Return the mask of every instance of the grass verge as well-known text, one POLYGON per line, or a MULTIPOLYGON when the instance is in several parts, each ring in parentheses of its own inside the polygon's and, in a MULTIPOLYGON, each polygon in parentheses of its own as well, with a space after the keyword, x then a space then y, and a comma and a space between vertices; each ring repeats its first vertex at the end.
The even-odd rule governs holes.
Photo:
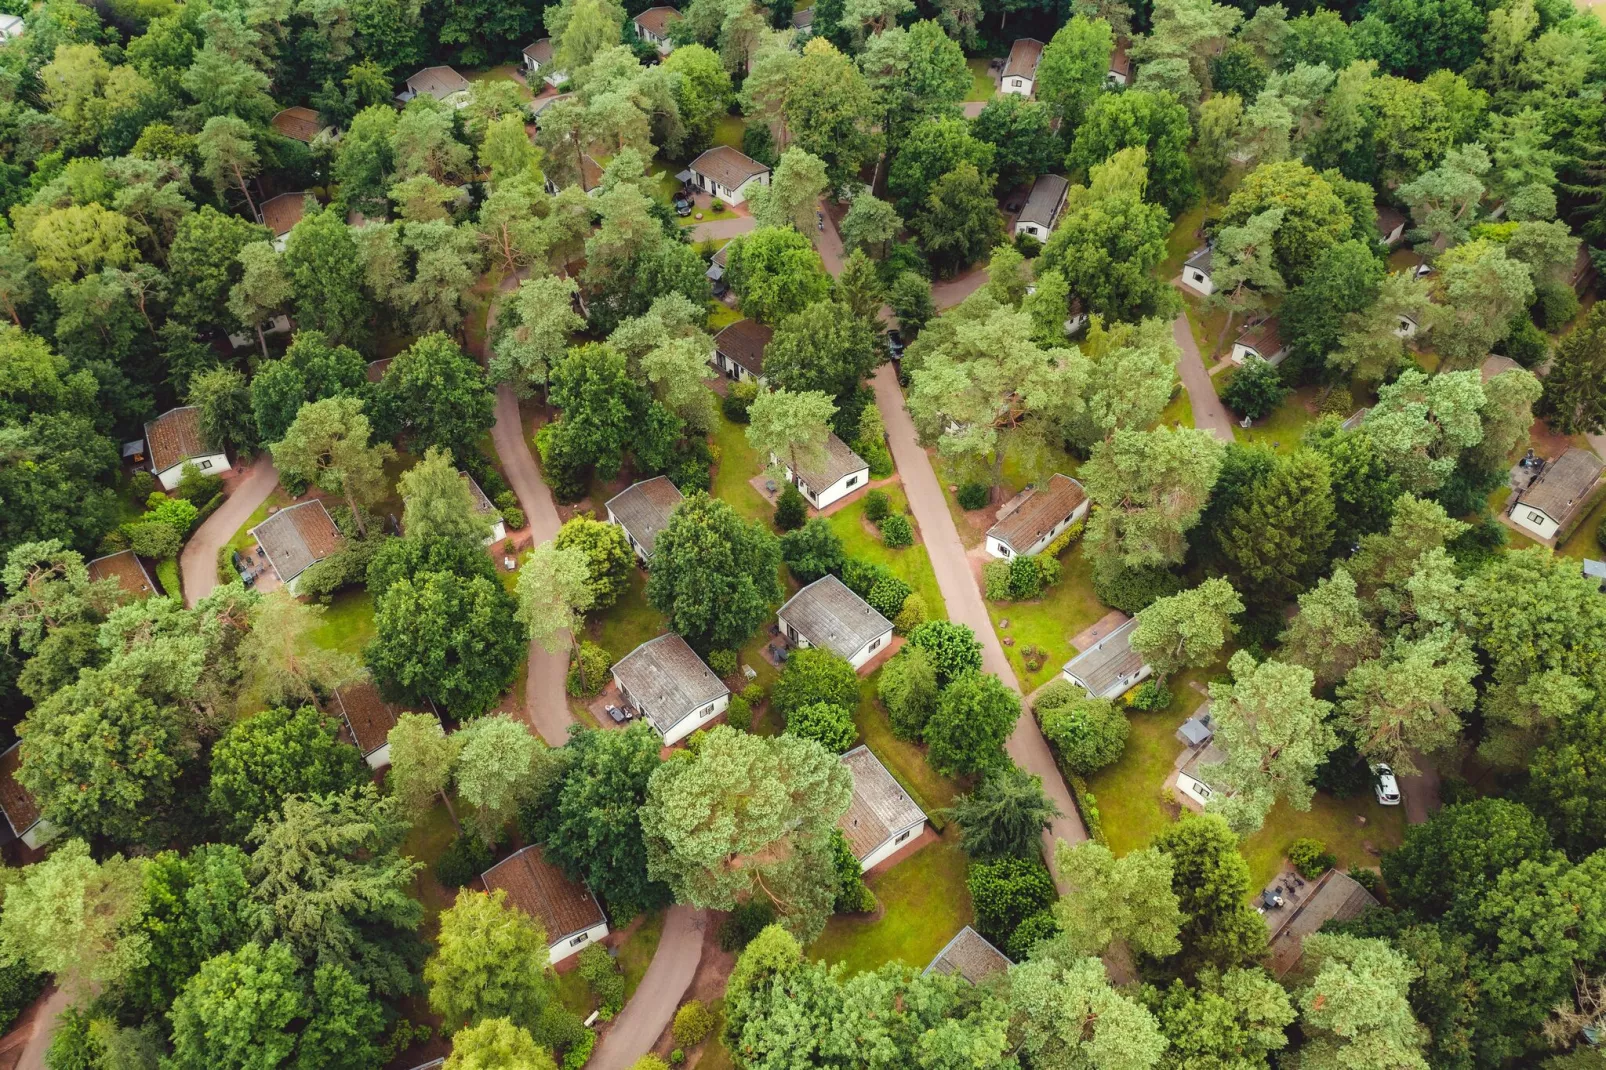
MULTIPOLYGON (((865 498, 861 497, 830 516, 829 521, 833 530, 838 536, 848 557, 884 565, 906 582, 926 603, 931 618, 947 619, 945 605, 925 546, 920 543, 907 547, 896 549, 886 547, 879 536, 864 518, 865 498)), ((893 512, 907 512, 907 497, 900 486, 893 484, 882 488, 887 495, 893 512)))
POLYGON ((1109 612, 1093 592, 1090 566, 1079 543, 1061 558, 1063 569, 1061 580, 1040 598, 1025 602, 987 602, 989 616, 1000 639, 1013 638, 1013 644, 1004 648, 1024 692, 1029 693, 1051 680, 1077 651, 1070 639, 1109 612), (1028 645, 1046 651, 1047 657, 1035 673, 1028 670, 1022 653, 1028 645))

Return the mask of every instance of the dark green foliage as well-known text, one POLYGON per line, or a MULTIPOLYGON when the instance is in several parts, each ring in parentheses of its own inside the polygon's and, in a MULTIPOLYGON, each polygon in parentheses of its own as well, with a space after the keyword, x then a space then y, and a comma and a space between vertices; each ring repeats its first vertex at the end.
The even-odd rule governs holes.
POLYGON ((1151 845, 1170 856, 1173 866, 1173 888, 1186 919, 1180 934, 1183 946, 1182 962, 1192 967, 1211 965, 1224 969, 1257 961, 1264 952, 1267 938, 1266 924, 1250 905, 1250 875, 1247 863, 1239 852, 1237 838, 1219 815, 1186 816, 1157 835, 1151 845))
POLYGON ((930 281, 917 271, 905 270, 893 276, 888 295, 888 303, 897 317, 907 340, 912 339, 935 314, 930 281))
POLYGON ((1144 147, 1148 151, 1148 200, 1163 204, 1173 216, 1198 196, 1198 187, 1187 152, 1192 133, 1187 108, 1169 92, 1140 89, 1101 95, 1088 110, 1083 123, 1077 128, 1067 164, 1074 167, 1088 168, 1129 147, 1144 147))
POLYGON ((1385 265, 1364 242, 1349 240, 1323 250, 1305 280, 1291 290, 1279 310, 1282 336, 1289 342, 1291 357, 1304 366, 1320 366, 1330 352, 1338 347, 1344 315, 1366 309, 1376 300, 1385 272, 1385 265))
POLYGON ((936 709, 925 725, 923 737, 928 746, 927 757, 933 768, 946 776, 963 775, 990 770, 1007 761, 1004 747, 1021 713, 1021 696, 995 676, 972 670, 951 679, 941 692, 936 709))
POLYGON ((1512 316, 1508 334, 1495 348, 1524 367, 1533 368, 1543 363, 1550 353, 1550 340, 1525 311, 1512 316))
POLYGON ((1371 791, 1375 778, 1367 762, 1351 741, 1343 740, 1328 755, 1325 761, 1317 768, 1313 781, 1318 790, 1338 798, 1350 798, 1371 791))
POLYGON ((259 820, 277 811, 285 794, 339 793, 368 779, 368 770, 356 748, 337 739, 337 722, 309 705, 298 709, 272 708, 232 725, 212 751, 209 808, 230 837, 241 840, 259 820))
POLYGON ((738 905, 721 924, 718 933, 718 940, 722 950, 729 952, 742 950, 766 927, 775 921, 775 910, 767 899, 750 899, 738 905))
POLYGON ((1025 961, 1035 946, 1042 941, 1051 939, 1060 933, 1060 927, 1050 910, 1040 910, 1023 919, 1010 935, 1005 949, 1010 958, 1017 962, 1025 961))
POLYGON ((1305 878, 1314 879, 1337 863, 1336 856, 1328 850, 1322 841, 1307 837, 1302 837, 1294 840, 1287 849, 1287 858, 1305 878))
POLYGON ((1327 416, 1307 429, 1304 443, 1327 457, 1334 504, 1334 545, 1342 547, 1354 544, 1364 535, 1387 529, 1395 501, 1404 490, 1365 431, 1342 431, 1340 420, 1327 416))
POLYGON ((1160 598, 1171 596, 1179 592, 1183 585, 1181 579, 1164 568, 1112 569, 1094 568, 1092 575, 1094 592, 1102 603, 1134 615, 1160 598))
POLYGON ((584 639, 580 644, 578 651, 572 656, 566 679, 566 690, 570 695, 581 698, 590 698, 600 693, 608 682, 608 672, 613 660, 610 652, 596 644, 584 639))
POLYGON ((793 710, 787 717, 785 733, 816 741, 833 753, 844 753, 853 746, 858 734, 851 709, 831 702, 816 702, 793 710))
POLYGON ((974 481, 961 484, 956 496, 959 505, 966 510, 974 510, 984 508, 990 500, 990 489, 986 483, 974 481))
POLYGON ((844 556, 841 542, 832 528, 827 518, 818 516, 808 520, 803 526, 782 536, 780 545, 782 557, 794 576, 800 583, 807 584, 842 569, 844 556))
POLYGON ((382 540, 368 564, 366 578, 368 592, 377 603, 397 581, 412 578, 422 573, 445 571, 467 578, 480 577, 496 579, 495 564, 479 547, 466 546, 457 540, 437 536, 433 538, 407 538, 382 540))
POLYGON ((888 711, 888 718, 895 735, 902 739, 919 739, 936 704, 938 689, 931 655, 922 648, 906 646, 881 669, 877 695, 888 711))
POLYGON ((710 652, 706 660, 711 670, 722 679, 734 676, 737 669, 739 656, 738 651, 727 649, 718 649, 710 652))
POLYGON ((1546 331, 1559 332, 1578 314, 1580 306, 1577 294, 1571 286, 1564 283, 1552 281, 1540 281, 1535 286, 1536 297, 1533 308, 1536 322, 1546 331))
POLYGON ((1054 747, 1061 761, 1075 774, 1088 775, 1117 761, 1124 751, 1129 732, 1129 724, 1125 715, 1109 700, 1090 697, 1079 687, 1059 678, 1052 682, 1037 695, 1034 710, 1045 737, 1054 747))
POLYGON ((1606 301, 1593 306, 1584 321, 1557 345, 1553 365, 1544 380, 1544 392, 1538 410, 1563 434, 1598 432, 1606 427, 1606 301))
POLYGON ((1038 597, 1045 585, 1044 571, 1040 566, 1040 559, 1034 555, 1017 555, 1009 561, 1009 587, 1011 599, 1020 600, 1027 600, 1038 597))
POLYGON ((896 578, 894 573, 884 565, 853 558, 845 558, 841 570, 841 578, 846 586, 861 597, 868 598, 870 592, 876 584, 890 578, 896 578))
POLYGON ((1425 824, 1409 826, 1402 846, 1384 857, 1382 867, 1394 903, 1430 918, 1452 911, 1471 910, 1486 896, 1506 870, 1516 868, 1523 860, 1544 858, 1550 849, 1550 835, 1537 816, 1521 804, 1502 799, 1488 798, 1445 807, 1433 814, 1425 824))
POLYGON ((514 678, 526 652, 526 633, 515 617, 517 603, 499 581, 481 576, 466 579, 452 572, 430 571, 396 581, 376 603, 376 637, 365 650, 365 660, 383 688, 409 701, 431 700, 458 719, 480 715, 491 708, 514 678))
POLYGON ((729 504, 696 492, 675 508, 668 523, 655 539, 653 567, 649 573, 646 590, 648 602, 669 618, 669 627, 699 650, 740 647, 760 627, 782 595, 778 574, 780 563, 780 541, 761 524, 740 518, 729 504))
POLYGON ((748 410, 757 392, 757 384, 749 380, 731 383, 721 402, 721 409, 726 418, 737 424, 746 424, 748 420, 748 410))
POLYGON ((8 1032, 17 1018, 42 991, 48 982, 47 975, 36 973, 24 963, 18 963, 0 967, 0 1032, 8 1032))
POLYGON ((772 707, 783 716, 789 717, 793 712, 817 703, 826 703, 850 710, 858 705, 858 677, 850 663, 830 651, 811 647, 793 651, 781 676, 772 689, 771 696, 772 707))
POLYGON ((1053 116, 1048 105, 1016 94, 1000 94, 992 97, 972 123, 972 134, 981 141, 992 144, 1000 188, 1007 189, 1032 181, 1039 175, 1055 171, 1061 161, 1060 145, 1051 128, 1053 116))
POLYGON ((1288 598, 1313 582, 1326 565, 1328 550, 1332 542, 1335 516, 1329 464, 1324 454, 1309 449, 1276 457, 1264 477, 1246 488, 1226 511, 1215 537, 1234 582, 1268 603, 1275 603, 1288 598))
POLYGON ((889 548, 903 548, 913 544, 913 528, 906 514, 894 513, 884 517, 878 525, 882 538, 883 544, 889 548))
POLYGON ((972 792, 958 797, 945 813, 945 817, 959 825, 961 846, 971 858, 989 858, 1009 856, 1035 859, 1041 852, 1041 833, 1055 817, 1062 816, 1057 805, 1044 794, 1040 778, 1029 774, 1012 762, 988 772, 972 792))
POLYGON ((996 946, 1005 947, 1018 926, 1026 919, 1051 905, 1058 896, 1048 870, 1040 858, 1004 857, 989 861, 973 861, 967 869, 967 883, 972 899, 977 931, 996 946))
POLYGON ((792 482, 788 481, 784 484, 779 496, 773 517, 776 527, 785 532, 790 532, 801 528, 807 518, 807 504, 802 494, 792 482))
POLYGON ((866 493, 863 506, 864 516, 870 523, 877 524, 891 513, 890 501, 885 491, 874 489, 866 493))
POLYGON ((832 837, 833 863, 838 879, 839 887, 833 909, 839 913, 866 913, 875 909, 876 902, 875 897, 863 880, 863 871, 861 865, 840 829, 835 829, 832 837))
POLYGON ((446 888, 459 888, 471 883, 492 865, 493 857, 491 849, 478 834, 463 833, 456 836, 433 865, 433 871, 437 880, 446 888))
POLYGON ((890 621, 895 619, 902 608, 906 600, 913 592, 911 586, 896 576, 888 576, 877 580, 865 598, 868 603, 890 621))
POLYGON ((939 686, 944 687, 966 671, 980 671, 982 664, 981 646, 973 631, 966 625, 950 621, 932 620, 921 625, 908 635, 908 645, 925 650, 931 657, 939 686))
POLYGON ((623 1007, 625 998, 625 977, 604 945, 592 944, 579 953, 577 972, 587 983, 597 1000, 604 1020, 610 1018, 623 1007))
POLYGON ((1252 46, 1242 42, 1232 42, 1219 54, 1211 58, 1209 65, 1212 88, 1216 94, 1237 94, 1247 106, 1252 104, 1266 83, 1269 71, 1252 46))
POLYGON ((233 949, 251 938, 259 921, 247 873, 249 858, 235 845, 208 844, 183 855, 171 850, 155 854, 146 870, 143 892, 145 907, 138 926, 150 947, 145 961, 125 980, 122 991, 130 1006, 148 1014, 165 1012, 185 983, 209 957, 233 949))
POLYGON ((751 704, 740 693, 730 697, 726 713, 726 723, 731 727, 739 731, 748 731, 751 727, 753 713, 751 704))
POLYGON ((1550 738, 1534 752, 1529 767, 1529 783, 1525 797, 1535 812, 1546 821, 1557 843, 1568 852, 1569 857, 1578 858, 1606 846, 1606 717, 1597 701, 1560 719, 1550 738))
POLYGON ((1233 373, 1230 381, 1222 394, 1222 400, 1238 414, 1251 420, 1258 420, 1270 414, 1286 399, 1289 389, 1274 366, 1259 357, 1251 356, 1233 373))

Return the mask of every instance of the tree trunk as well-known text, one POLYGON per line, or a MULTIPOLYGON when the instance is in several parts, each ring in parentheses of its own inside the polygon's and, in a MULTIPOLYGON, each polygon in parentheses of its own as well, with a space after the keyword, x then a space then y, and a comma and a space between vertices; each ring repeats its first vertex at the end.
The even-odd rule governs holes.
POLYGON ((256 206, 248 190, 245 177, 237 166, 234 169, 238 183, 251 211, 253 218, 259 218, 256 206))
POLYGON ((345 498, 352 515, 353 522, 359 538, 366 538, 365 526, 361 517, 358 506, 348 487, 342 485, 345 498))
POLYGON ((265 334, 259 321, 255 326, 255 332, 258 338, 260 349, 265 360, 269 358, 269 354, 265 340, 265 334))

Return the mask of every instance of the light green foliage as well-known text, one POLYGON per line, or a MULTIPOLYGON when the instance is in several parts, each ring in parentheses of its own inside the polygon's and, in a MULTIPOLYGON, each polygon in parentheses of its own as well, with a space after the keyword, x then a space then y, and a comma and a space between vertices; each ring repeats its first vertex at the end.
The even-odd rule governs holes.
POLYGON ((828 185, 824 160, 794 146, 783 152, 768 185, 753 188, 748 200, 754 221, 762 227, 791 227, 806 234, 813 220, 817 202, 828 185))
POLYGON ((1060 27, 1045 47, 1036 74, 1035 92, 1038 99, 1049 104, 1073 130, 1089 106, 1103 91, 1115 42, 1110 24, 1101 19, 1087 17, 1077 14, 1060 27))
POLYGON ((1380 386, 1377 404, 1369 411, 1362 426, 1403 486, 1409 491, 1418 494, 1438 488, 1454 470, 1462 452, 1480 443, 1484 433, 1481 413, 1487 401, 1478 371, 1472 370, 1430 376, 1415 368, 1406 370, 1392 383, 1380 386))
POLYGON ((878 685, 878 696, 886 709, 895 734, 904 739, 919 739, 936 704, 938 689, 931 654, 922 648, 907 646, 883 667, 878 685))
POLYGON ((1260 1070, 1268 1065, 1268 1054, 1288 1047, 1287 1027, 1298 1017, 1289 994, 1262 969, 1201 970, 1192 986, 1175 979, 1164 992, 1149 987, 1144 996, 1171 1045, 1159 1064, 1167 1070, 1203 1070, 1260 1070))
POLYGON ((936 708, 924 726, 923 737, 928 746, 927 757, 933 767, 945 775, 962 775, 990 770, 1007 761, 1003 749, 1021 713, 1021 696, 993 675, 973 671, 963 673, 948 682, 939 696, 936 708))
POLYGON ((1173 868, 1170 857, 1151 847, 1131 852, 1117 859, 1107 847, 1090 841, 1073 846, 1061 841, 1056 848, 1055 866, 1068 891, 1054 906, 1053 912, 1069 947, 1078 955, 1101 955, 1113 942, 1120 941, 1134 953, 1161 960, 1181 950, 1178 934, 1184 919, 1172 886, 1173 868))
POLYGON ((776 711, 787 717, 806 706, 824 703, 851 710, 858 704, 858 680, 851 664, 831 651, 812 647, 794 651, 788 660, 787 666, 771 691, 771 704, 776 711))
POLYGON ((1151 431, 1117 430, 1107 442, 1096 444, 1079 475, 1095 508, 1089 520, 1085 542, 1096 564, 1126 569, 1179 564, 1187 550, 1186 532, 1196 523, 1219 473, 1224 446, 1206 431, 1162 427, 1151 431))
POLYGON ((1228 581, 1211 577, 1192 589, 1158 600, 1136 615, 1137 624, 1131 635, 1131 645, 1162 678, 1189 666, 1206 665, 1214 661, 1227 641, 1237 630, 1232 617, 1244 611, 1243 601, 1228 581))
POLYGON ((853 746, 858 734, 851 709, 829 702, 817 702, 797 708, 787 716, 786 734, 816 741, 833 753, 844 753, 853 746))
POLYGON ((1435 343, 1448 361, 1469 364, 1482 358, 1490 348, 1508 335, 1511 318, 1528 306, 1534 296, 1533 277, 1528 265, 1510 256, 1505 248, 1481 238, 1456 247, 1438 257, 1435 295, 1446 310, 1435 325, 1435 343))
POLYGON ((451 908, 441 913, 437 949, 423 969, 431 1008, 443 1018, 447 1028, 455 1029, 489 1019, 503 1018, 536 1022, 554 993, 547 936, 539 920, 506 902, 506 892, 500 888, 489 894, 463 888, 451 908))
POLYGON ((1411 234, 1426 248, 1439 250, 1466 240, 1485 189, 1484 178, 1492 165, 1482 144, 1475 143, 1451 150, 1437 167, 1423 172, 1398 190, 1398 195, 1410 210, 1416 226, 1411 234))
POLYGON ((903 221, 891 205, 867 192, 862 192, 850 202, 848 211, 838 227, 844 246, 850 252, 859 248, 868 249, 877 257, 885 256, 886 244, 902 230, 903 221))
POLYGON ((491 536, 492 516, 478 510, 466 475, 458 471, 450 451, 430 446, 424 458, 400 477, 397 488, 404 502, 403 524, 408 536, 416 538, 444 538, 456 540, 470 546, 479 546, 491 536))
POLYGON ((739 296, 744 314, 763 323, 776 324, 787 316, 826 296, 830 288, 830 280, 818 255, 803 235, 789 228, 761 228, 733 240, 728 247, 726 277, 732 290, 739 296))
POLYGON ((1430 300, 1430 284, 1406 271, 1386 275, 1379 285, 1376 299, 1364 308, 1347 313, 1341 318, 1337 347, 1326 355, 1329 368, 1369 381, 1379 381, 1404 358, 1405 346, 1398 333, 1402 316, 1418 324, 1418 334, 1430 331, 1437 325, 1442 313, 1430 300))
POLYGON ((1295 810, 1308 810, 1315 794, 1312 784, 1316 771, 1339 741, 1329 722, 1332 704, 1312 696, 1314 677, 1308 668, 1270 660, 1258 662, 1248 651, 1237 651, 1229 663, 1232 683, 1210 683, 1211 714, 1227 760, 1211 772, 1230 793, 1218 806, 1234 830, 1242 834, 1258 830, 1276 800, 1286 800, 1295 810))
POLYGON ((356 748, 337 739, 337 724, 309 705, 297 709, 271 708, 232 725, 212 749, 209 807, 219 822, 236 837, 243 837, 257 822, 278 810, 281 798, 292 793, 311 794, 343 791, 367 780, 368 770, 356 748))
POLYGON ((445 1063, 447 1070, 555 1070, 556 1065, 550 1052, 538 1046, 527 1030, 504 1018, 491 1018, 459 1031, 452 1037, 452 1051, 445 1063))
POLYGON ((569 336, 584 324, 573 308, 571 299, 579 287, 573 279, 554 276, 543 276, 522 281, 509 309, 518 321, 496 340, 487 373, 492 382, 511 382, 518 396, 529 397, 546 382, 550 369, 566 351, 569 336))
POLYGON ((1302 280, 1324 250, 1350 236, 1353 216, 1326 178, 1298 160, 1263 164, 1246 176, 1229 200, 1221 220, 1228 225, 1242 225, 1264 212, 1280 208, 1285 211, 1273 239, 1276 267, 1284 281, 1293 286, 1302 280))
POLYGON ((1470 681, 1478 673, 1478 662, 1466 637, 1444 625, 1415 640, 1399 634, 1386 645, 1382 654, 1353 668, 1338 687, 1338 711, 1361 753, 1374 762, 1387 762, 1398 772, 1412 776, 1417 768, 1411 752, 1433 753, 1455 745, 1461 728, 1460 715, 1470 709, 1478 696, 1470 681))
POLYGON ((463 737, 458 753, 455 777, 459 796, 476 808, 471 822, 489 846, 498 842, 504 827, 536 786, 536 770, 547 758, 545 745, 523 724, 504 714, 496 714, 477 719, 462 727, 456 735, 463 737))
POLYGON ((1329 576, 1298 598, 1299 611, 1279 638, 1280 653, 1284 659, 1304 666, 1312 671, 1316 686, 1323 688, 1333 685, 1360 662, 1376 656, 1381 651, 1382 637, 1367 617, 1357 594, 1356 582, 1348 570, 1338 565, 1329 576))
POLYGON ((838 409, 829 394, 818 390, 791 391, 783 389, 761 389, 748 408, 749 422, 745 435, 748 443, 763 458, 769 459, 769 471, 781 479, 786 479, 785 468, 795 473, 816 472, 823 469, 830 421, 838 409))
POLYGON ((186 1070, 204 1070, 216 1067, 264 1067, 280 1065, 289 1060, 297 1044, 296 1034, 289 1029, 291 1022, 307 1016, 308 1008, 295 954, 285 943, 275 942, 265 946, 253 943, 209 959, 179 995, 172 1009, 174 1054, 171 1065, 186 1070))
POLYGON ((591 592, 591 599, 583 608, 587 610, 609 608, 627 590, 636 559, 620 527, 583 515, 572 518, 563 525, 552 545, 559 551, 578 550, 585 554, 585 581, 591 592))
POLYGON ((1091 697, 1080 687, 1058 677, 1036 694, 1034 709, 1045 737, 1053 744, 1060 759, 1075 773, 1088 775, 1117 761, 1124 751, 1129 731, 1126 715, 1111 700, 1091 697))
POLYGON ((347 396, 327 398, 304 405, 282 439, 269 447, 281 472, 296 477, 343 496, 361 533, 361 507, 375 503, 385 492, 384 463, 395 455, 388 443, 370 444, 372 430, 361 399, 347 396))
POLYGON ((569 644, 585 613, 594 603, 596 588, 591 579, 589 558, 586 551, 576 546, 561 549, 552 541, 537 546, 526 561, 518 579, 518 619, 525 624, 532 638, 550 652, 556 652, 569 644))
POLYGON ((1308 1038, 1296 1064, 1303 1070, 1424 1070, 1428 1066, 1421 1053, 1424 1038, 1407 998, 1409 986, 1419 973, 1403 955, 1381 940, 1318 932, 1305 941, 1305 956, 1316 975, 1299 999, 1302 1026, 1308 1038))
MULTIPOLYGON (((1107 439, 1120 429, 1142 431, 1154 425, 1176 389, 1179 349, 1168 323, 1158 318, 1146 318, 1136 325, 1116 323, 1107 326, 1095 316, 1080 350, 1092 363, 1087 373, 1086 418, 1093 437, 1107 439)), ((1039 278, 1039 294, 1043 284, 1039 278)))
POLYGON ((1217 350, 1230 331, 1235 315, 1265 308, 1268 300, 1280 296, 1286 286, 1275 259, 1276 235, 1286 214, 1286 209, 1275 207, 1266 209, 1248 217, 1241 225, 1224 227, 1217 233, 1212 260, 1211 276, 1215 289, 1209 300, 1215 307, 1225 308, 1228 315, 1217 342, 1217 350))
POLYGON ((445 735, 438 718, 431 714, 403 712, 387 736, 391 765, 387 782, 391 793, 399 799, 410 815, 419 816, 432 807, 437 797, 449 784, 462 741, 459 734, 445 735))
POLYGON ((35 970, 56 975, 59 984, 114 983, 145 964, 148 946, 144 934, 130 927, 138 914, 146 861, 114 855, 97 864, 83 839, 70 839, 55 848, 48 857, 23 869, 4 892, 5 911, 0 916, 0 951, 7 962, 25 962, 35 970))
POLYGON ((1014 967, 1010 974, 1008 1001, 1011 1019, 1011 1036, 1021 1053, 1042 1070, 1147 1070, 1158 1062, 1166 1043, 1153 1016, 1140 1004, 1117 992, 1110 984, 1099 959, 1074 957, 1068 952, 1040 956, 1014 967))

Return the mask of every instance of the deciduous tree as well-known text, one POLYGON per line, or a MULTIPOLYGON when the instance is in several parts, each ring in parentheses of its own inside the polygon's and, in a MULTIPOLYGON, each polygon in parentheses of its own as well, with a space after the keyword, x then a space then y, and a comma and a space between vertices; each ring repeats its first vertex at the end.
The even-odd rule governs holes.
POLYGON ((386 687, 411 702, 432 701, 456 718, 473 717, 491 708, 512 681, 526 650, 527 636, 517 615, 518 602, 495 581, 480 575, 468 578, 448 572, 429 571, 395 581, 376 604, 376 636, 365 651, 365 660, 386 687))
POLYGON ((312 401, 303 406, 281 440, 271 444, 271 451, 279 471, 343 496, 360 534, 364 531, 361 508, 376 501, 385 494, 384 464, 395 455, 388 443, 370 444, 371 430, 362 400, 346 396, 312 401))
POLYGON ((1328 722, 1332 704, 1313 697, 1314 676, 1308 668, 1272 660, 1258 661, 1248 651, 1238 651, 1230 660, 1231 684, 1210 683, 1211 713, 1228 758, 1215 774, 1229 791, 1219 808, 1235 831, 1245 834, 1259 829, 1275 801, 1285 800, 1296 810, 1308 810, 1314 795, 1313 778, 1339 740, 1328 722))
POLYGON ((1020 696, 993 675, 968 671, 949 681, 940 694, 936 708, 925 725, 923 737, 928 745, 928 758, 934 767, 945 775, 962 775, 990 770, 1007 761, 1003 748, 1021 713, 1020 696))
POLYGON ((649 574, 646 593, 650 604, 668 617, 669 627, 702 651, 737 648, 756 630, 782 595, 778 575, 780 556, 779 541, 757 522, 743 520, 728 504, 698 492, 677 507, 654 543, 654 567, 649 574))
POLYGON ((1054 915, 1070 948, 1079 955, 1100 955, 1117 940, 1135 953, 1160 960, 1182 949, 1178 935, 1184 918, 1172 887, 1173 867, 1169 856, 1151 847, 1133 851, 1117 859, 1107 846, 1089 841, 1072 846, 1060 840, 1055 853, 1056 870, 1070 891, 1055 904, 1054 915))
POLYGON ((456 468, 451 451, 432 446, 427 449, 425 457, 399 478, 397 488, 403 500, 403 523, 408 535, 417 538, 447 538, 478 547, 491 537, 492 517, 479 511, 467 478, 456 468))
POLYGON ((430 1007, 452 1028, 458 1029, 487 1020, 515 1018, 535 1023, 555 994, 547 937, 539 920, 506 902, 506 891, 499 888, 488 894, 467 888, 460 890, 453 905, 441 913, 436 952, 424 966, 423 977, 429 988, 430 1007))

